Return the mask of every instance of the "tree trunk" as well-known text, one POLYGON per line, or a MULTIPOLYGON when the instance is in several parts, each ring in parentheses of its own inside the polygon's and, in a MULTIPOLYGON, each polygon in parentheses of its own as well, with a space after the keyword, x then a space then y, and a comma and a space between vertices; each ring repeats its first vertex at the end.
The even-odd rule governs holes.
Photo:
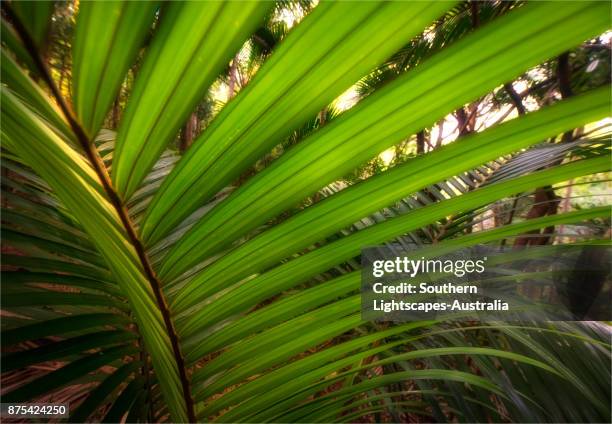
POLYGON ((120 90, 116 97, 114 103, 113 101, 112 114, 112 119, 113 129, 117 129, 119 125, 120 117, 120 102, 121 90, 120 90))
POLYGON ((198 132, 198 125, 197 110, 191 114, 188 119, 182 130, 181 135, 179 146, 180 153, 183 153, 190 147, 194 139, 198 132))
POLYGON ((514 90, 512 83, 507 83, 503 85, 506 92, 507 92, 513 104, 516 108, 519 115, 523 115, 526 113, 526 109, 523 104, 521 96, 514 90))
MULTIPOLYGON (((569 55, 567 52, 562 54, 558 57, 557 75, 559 87, 559 91, 562 99, 566 99, 573 96, 573 91, 571 87, 571 68, 569 60, 569 55)), ((562 142, 566 143, 573 141, 573 132, 571 130, 563 134, 562 138, 562 142)))
POLYGON ((417 148, 417 154, 421 154, 425 152, 425 133, 423 129, 422 131, 420 131, 416 134, 417 148))
MULTIPOLYGON (((552 187, 548 186, 536 189, 534 199, 534 204, 527 215, 527 219, 533 219, 544 216, 557 214, 560 201, 560 197, 556 196, 552 187)), ((567 52, 562 54, 558 57, 557 76, 560 92, 562 99, 566 99, 574 95, 571 86, 571 67, 569 61, 569 55, 567 52)), ((544 245, 549 243, 552 239, 552 235, 554 232, 554 225, 546 228, 541 232, 542 237, 530 237, 530 235, 541 233, 537 230, 525 234, 515 240, 514 247, 519 247, 527 245, 544 245)), ((573 131, 569 131, 563 134, 562 141, 564 143, 573 141, 573 131)), ((556 166, 560 164, 562 159, 550 165, 551 166, 556 166)))
POLYGON ((233 59, 230 67, 229 74, 227 101, 234 97, 236 81, 237 81, 237 71, 238 55, 236 55, 233 59))
MULTIPOLYGON (((556 215, 560 201, 559 197, 555 195, 551 186, 541 187, 536 189, 534 197, 534 204, 529 211, 526 218, 528 220, 550 215, 556 215)), ((550 242, 554 231, 554 226, 546 227, 543 231, 537 230, 533 230, 522 235, 515 240, 514 247, 520 247, 530 245, 545 245, 550 242), (540 233, 541 237, 531 237, 540 233)))

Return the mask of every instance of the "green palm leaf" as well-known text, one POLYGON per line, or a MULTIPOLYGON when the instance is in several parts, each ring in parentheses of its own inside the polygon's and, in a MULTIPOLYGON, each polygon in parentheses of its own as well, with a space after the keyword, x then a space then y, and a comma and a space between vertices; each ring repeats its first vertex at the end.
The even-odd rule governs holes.
POLYGON ((62 85, 50 58, 65 4, 12 2, 2 5, 2 300, 3 380, 9 382, 2 402, 33 402, 68 388, 75 392, 70 421, 349 422, 365 415, 405 420, 412 416, 441 421, 609 421, 610 344, 608 327, 576 323, 477 323, 467 314, 393 325, 365 322, 361 316, 359 253, 364 246, 388 243, 409 234, 426 255, 442 254, 456 248, 494 242, 551 226, 601 222, 609 218, 609 205, 541 216, 473 232, 474 220, 498 201, 559 183, 574 187, 610 170, 608 133, 583 134, 584 127, 609 116, 609 88, 593 89, 470 135, 337 190, 337 182, 381 152, 519 76, 608 29, 610 5, 602 2, 487 4, 481 9, 484 26, 474 22, 473 3, 423 2, 308 3, 262 2, 69 2, 75 17, 72 48, 68 90, 62 85), (176 151, 174 140, 201 111, 202 98, 227 84, 228 100, 186 152, 176 151), (337 112, 332 102, 352 86, 368 94, 349 110, 337 112), (559 136, 581 127, 572 143, 555 142, 559 136), (561 389, 558 401, 544 392, 553 384, 561 389), (292 16, 288 32, 273 29, 292 16), (428 228, 441 229, 434 237, 419 237, 428 228), (42 373, 40 365, 56 364, 52 371, 42 373), (109 113, 118 129, 107 128, 109 113))

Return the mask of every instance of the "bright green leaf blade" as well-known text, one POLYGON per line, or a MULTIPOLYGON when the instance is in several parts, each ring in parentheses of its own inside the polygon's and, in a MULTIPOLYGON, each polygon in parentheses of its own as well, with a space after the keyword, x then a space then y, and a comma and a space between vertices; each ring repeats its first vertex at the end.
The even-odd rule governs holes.
POLYGON ((151 27, 155 13, 158 8, 158 2, 87 1, 80 3, 73 47, 73 96, 76 114, 91 137, 98 132, 108 111, 116 96, 128 69, 133 62, 144 39, 151 27))
MULTIPOLYGON (((503 155, 532 145, 544 138, 606 116, 610 104, 606 89, 587 94, 511 121, 451 144, 424 156, 419 157, 380 175, 346 189, 302 212, 241 246, 195 276, 178 292, 172 308, 180 312, 233 279, 239 279, 273 264, 279 260, 314 243, 364 217, 430 184, 440 181, 449 175, 457 174, 503 155)), ((190 257, 181 259, 181 263, 191 262, 190 257)), ((186 254, 178 245, 174 250, 186 254)), ((206 251, 205 246, 200 246, 199 251, 206 251)))
POLYGON ((224 371, 223 377, 208 383, 199 395, 205 397, 221 391, 225 388, 239 382, 246 377, 256 374, 274 365, 283 363, 290 358, 357 326, 362 323, 359 314, 347 315, 359 311, 360 303, 360 296, 352 296, 294 319, 242 341, 212 361, 209 368, 200 368, 194 375, 194 383, 203 381, 220 371, 224 371), (261 355, 262 349, 266 351, 266 355, 261 355))
POLYGON ((227 106, 187 152, 185 157, 164 182, 148 209, 142 228, 143 239, 149 244, 158 240, 200 205, 237 177, 246 167, 273 147, 292 130, 309 119, 374 67, 386 59, 451 6, 451 2, 361 2, 323 2, 292 31, 244 89, 227 106))
POLYGON ((1 71, 0 72, 2 82, 7 85, 30 105, 36 110, 36 112, 53 125, 64 136, 70 137, 71 132, 67 123, 58 107, 50 101, 47 95, 18 65, 10 56, 6 54, 5 49, 2 49, 0 64, 1 71))
POLYGON ((232 1, 228 2, 172 2, 165 5, 160 17, 160 26, 157 30, 137 78, 119 130, 113 166, 113 180, 120 195, 127 200, 137 188, 167 145, 172 139, 209 86, 229 62, 249 35, 256 29, 273 3, 267 2, 232 1))
MULTIPOLYGON (((294 286, 342 261, 358 255, 362 246, 380 243, 402 232, 404 228, 417 228, 431 221, 432 216, 425 213, 425 220, 421 220, 423 215, 417 214, 408 214, 401 218, 403 222, 387 221, 398 226, 391 230, 391 225, 383 225, 379 228, 373 227, 363 231, 364 237, 359 237, 360 233, 339 242, 333 243, 318 251, 312 252, 261 275, 220 296, 213 302, 190 314, 185 321, 179 320, 177 324, 179 331, 185 340, 185 348, 188 352, 188 357, 192 362, 219 346, 219 342, 231 343, 249 331, 255 332, 268 324, 273 324, 306 310, 310 304, 315 305, 322 301, 331 300, 331 296, 319 298, 328 292, 334 295, 348 294, 359 289, 359 273, 351 273, 304 292, 301 296, 294 296, 250 315, 229 326, 224 331, 205 337, 211 344, 204 343, 199 337, 198 332, 224 319, 251 307, 262 301, 294 286)), ((460 238, 447 240, 435 246, 437 252, 456 249, 456 245, 469 246, 519 234, 552 225, 572 223, 606 216, 610 208, 602 207, 533 219, 491 230, 474 233, 460 238)), ((580 176, 583 172, 561 174, 538 181, 542 182, 553 183, 564 177, 580 176)), ((490 196, 495 199, 504 192, 496 191, 490 196)), ((512 187, 505 193, 510 193, 516 188, 512 187)), ((448 210, 452 211, 455 204, 451 204, 448 210)))
POLYGON ((57 196, 75 216, 107 263, 129 304, 160 381, 160 386, 174 420, 183 421, 187 420, 186 403, 184 397, 177 363, 166 326, 151 286, 144 273, 136 251, 129 241, 121 222, 109 200, 104 196, 97 175, 84 158, 55 134, 17 99, 6 87, 2 87, 2 142, 11 151, 16 153, 50 185, 57 196))
POLYGON ((278 160, 236 191, 202 219, 177 243, 166 257, 159 271, 160 277, 167 280, 175 278, 206 257, 218 251, 268 219, 278 214, 329 182, 340 177, 394 143, 430 124, 464 103, 486 93, 497 85, 514 77, 522 71, 606 29, 609 23, 607 17, 608 5, 598 2, 567 3, 561 8, 551 3, 541 2, 526 5, 466 37, 440 53, 413 71, 409 72, 367 98, 344 115, 287 152, 278 160))

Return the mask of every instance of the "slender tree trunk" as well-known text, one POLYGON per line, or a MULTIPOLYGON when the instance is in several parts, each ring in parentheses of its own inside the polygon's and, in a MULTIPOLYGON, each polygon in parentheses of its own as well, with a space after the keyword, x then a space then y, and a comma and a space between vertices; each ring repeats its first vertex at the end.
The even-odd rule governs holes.
MULTIPOLYGON (((504 84, 504 88, 508 94, 520 117, 526 113, 526 109, 522 101, 521 95, 516 92, 511 82, 504 84)), ((518 200, 519 196, 515 194, 509 215, 507 220, 505 224, 508 225, 512 223, 516 209, 518 204, 518 200)), ((504 246, 506 243, 506 239, 503 239, 500 246, 504 246)))
POLYGON ((228 102, 232 97, 233 99, 235 92, 235 87, 237 79, 237 71, 238 55, 236 55, 233 59, 230 67, 229 74, 228 91, 227 98, 228 102))
POLYGON ((120 119, 120 104, 121 88, 120 90, 116 97, 114 103, 113 101, 112 114, 112 120, 113 128, 116 129, 118 128, 120 119))
MULTIPOLYGON (((529 211, 526 218, 528 220, 550 215, 555 215, 558 210, 558 206, 560 202, 560 198, 555 195, 551 186, 545 186, 547 187, 537 188, 534 195, 534 204, 529 211)), ((519 237, 515 240, 514 247, 520 247, 528 245, 545 245, 550 242, 554 231, 554 226, 550 226, 545 228, 542 232, 535 230, 528 232, 519 237), (542 235, 538 237, 533 236, 538 234, 542 235)))
POLYGON ((185 152, 191 145, 199 130, 198 125, 197 110, 191 114, 188 119, 182 130, 181 135, 179 146, 179 149, 181 153, 185 152))
POLYGON ((475 29, 480 25, 478 1, 472 0, 470 2, 470 11, 472 23, 472 28, 475 29))
POLYGON ((327 121, 327 116, 328 110, 326 105, 318 114, 319 124, 318 123, 319 128, 325 125, 327 121))
POLYGON ((438 134, 437 139, 435 144, 435 148, 442 147, 444 126, 445 119, 444 118, 440 120, 438 124, 438 134))
MULTIPOLYGON (((549 215, 554 215, 558 213, 558 209, 560 202, 560 197, 555 194, 551 186, 548 186, 536 189, 534 197, 534 204, 527 215, 527 219, 533 219, 549 215)), ((557 76, 559 89, 562 99, 566 99, 574 95, 571 86, 571 66, 569 60, 569 55, 567 52, 560 55, 557 62, 557 76)), ((540 233, 538 229, 520 237, 515 240, 514 246, 519 247, 527 245, 544 245, 551 242, 554 231, 554 226, 550 226, 545 228, 541 233, 541 237, 528 237, 531 235, 540 233)), ((562 143, 572 142, 573 138, 573 131, 567 131, 562 138, 562 143)), ((558 166, 562 161, 562 159, 550 165, 550 166, 558 166)))
MULTIPOLYGON (((455 111, 455 116, 458 122, 459 139, 472 133, 475 128, 475 117, 477 108, 477 104, 475 103, 469 106, 469 113, 463 106, 455 111)), ((473 217, 468 218, 466 223, 465 230, 468 234, 473 232, 473 227, 472 225, 473 217)), ((468 191, 472 191, 472 186, 468 187, 468 191)))
POLYGON ((421 154, 424 153, 425 149, 425 133, 423 129, 422 131, 420 131, 416 134, 417 150, 417 154, 421 154))
MULTIPOLYGON (((571 199, 573 188, 573 184, 574 180, 573 179, 569 181, 564 198, 560 206, 562 214, 563 213, 569 212, 569 211, 571 207, 571 199)), ((564 229, 564 225, 563 224, 559 226, 559 234, 563 234, 564 229)))
MULTIPOLYGON (((571 87, 571 68, 569 60, 569 55, 567 52, 562 54, 558 58, 557 75, 559 87, 559 91, 562 99, 566 99, 571 97, 574 95, 573 91, 571 87)), ((562 141, 565 143, 573 141, 573 132, 571 130, 563 134, 562 141)))
POLYGON ((521 96, 514 90, 512 83, 507 83, 503 85, 506 92, 507 92, 513 104, 516 108, 519 115, 523 115, 526 113, 526 109, 523 104, 521 96))

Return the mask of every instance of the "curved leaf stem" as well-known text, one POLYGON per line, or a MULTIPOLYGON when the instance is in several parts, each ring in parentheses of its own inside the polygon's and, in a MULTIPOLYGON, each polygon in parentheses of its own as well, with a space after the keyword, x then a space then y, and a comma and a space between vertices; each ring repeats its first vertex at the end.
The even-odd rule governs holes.
POLYGON ((138 256, 146 276, 154 293, 157 304, 161 312, 171 343, 180 378, 187 415, 190 422, 196 422, 194 403, 191 395, 189 382, 186 371, 185 362, 181 352, 177 332, 171 319, 169 307, 162 291, 161 284, 153 268, 142 244, 129 217, 127 209, 113 186, 108 171, 90 138, 81 125, 71 107, 62 96, 40 54, 34 42, 26 28, 6 2, 2 2, 2 9, 13 25, 40 74, 42 79, 48 87, 63 113, 80 145, 98 177, 110 201, 117 213, 128 236, 138 256))

